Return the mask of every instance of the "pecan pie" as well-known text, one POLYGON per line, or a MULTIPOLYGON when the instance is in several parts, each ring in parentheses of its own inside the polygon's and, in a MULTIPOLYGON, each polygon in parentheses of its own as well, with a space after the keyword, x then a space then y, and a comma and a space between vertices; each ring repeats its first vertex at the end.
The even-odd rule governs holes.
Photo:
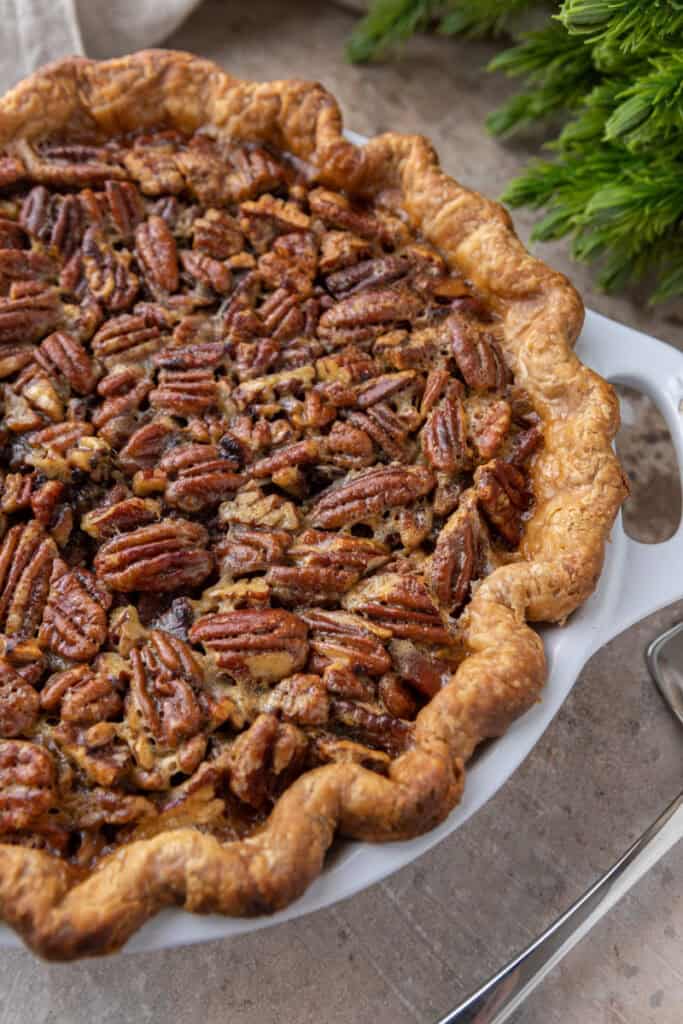
POLYGON ((460 799, 466 762, 480 741, 498 735, 539 697, 545 674, 542 643, 526 621, 563 619, 591 592, 600 571, 605 540, 626 488, 610 445, 618 417, 613 393, 570 350, 583 318, 580 300, 566 280, 524 252, 503 209, 445 177, 425 139, 387 134, 359 149, 342 139, 339 108, 320 86, 293 81, 257 85, 238 81, 190 55, 155 51, 105 63, 69 59, 33 76, 0 101, 0 371, 3 395, 0 572, 0 884, 3 917, 42 955, 63 959, 113 950, 162 905, 233 914, 265 913, 289 903, 319 872, 335 833, 376 841, 413 836, 440 822, 460 799))

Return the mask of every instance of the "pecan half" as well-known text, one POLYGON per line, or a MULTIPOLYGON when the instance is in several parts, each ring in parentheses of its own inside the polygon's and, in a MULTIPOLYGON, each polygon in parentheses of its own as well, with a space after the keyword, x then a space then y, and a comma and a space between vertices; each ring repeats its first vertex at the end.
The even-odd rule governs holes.
POLYGON ((283 680, 273 689, 266 703, 266 710, 279 714, 282 719, 301 725, 316 726, 325 725, 329 716, 329 698, 321 677, 314 674, 297 674, 283 680))
POLYGON ((348 728, 355 737, 363 742, 384 749, 392 756, 396 756, 405 751, 411 742, 414 729, 412 723, 396 718, 389 714, 375 712, 355 703, 332 698, 330 705, 331 715, 336 721, 348 728))
POLYGON ((59 712, 63 722, 84 726, 105 722, 118 717, 122 708, 122 700, 116 684, 116 680, 104 672, 93 672, 90 666, 81 665, 50 675, 40 694, 40 706, 47 712, 59 712))
POLYGON ((87 395, 94 391, 97 381, 97 376, 91 360, 83 346, 71 335, 65 332, 55 332, 44 339, 36 353, 36 359, 49 373, 61 375, 73 391, 80 395, 87 395))
POLYGON ((509 372, 499 347, 492 333, 455 315, 450 319, 451 337, 451 347, 459 370, 466 384, 475 391, 502 390, 509 381, 509 372))
POLYGON ((292 540, 291 536, 286 530, 270 530, 234 523, 226 537, 215 547, 215 554, 219 560, 223 572, 235 576, 267 569, 282 562, 285 553, 292 540))
POLYGON ((230 269, 226 263, 214 259, 205 254, 188 250, 182 250, 179 255, 184 271, 200 285, 206 289, 219 295, 227 295, 232 290, 232 275, 230 269))
POLYGON ((0 740, 0 831, 7 832, 29 827, 33 821, 48 811, 56 800, 54 766, 50 754, 43 748, 32 743, 16 740, 0 740))
POLYGON ((188 444, 172 448, 159 462, 158 469, 171 480, 166 486, 164 497, 168 505, 189 512, 195 512, 218 504, 234 493, 243 481, 243 477, 235 472, 237 466, 236 461, 223 457, 219 446, 199 444, 188 444))
POLYGON ((423 581, 415 576, 387 572, 360 583, 344 600, 345 607, 354 612, 362 613, 380 627, 389 631, 393 636, 421 641, 426 643, 447 644, 452 640, 442 623, 441 619, 423 581))
POLYGON ((130 254, 125 251, 118 252, 109 245, 102 231, 96 227, 89 227, 85 233, 82 244, 83 266, 90 291, 110 312, 122 312, 131 306, 138 292, 139 280, 130 268, 131 259, 130 254))
POLYGON ((320 331, 324 335, 336 330, 384 324, 388 325, 406 320, 411 320, 421 312, 424 304, 422 299, 408 288, 396 286, 377 289, 370 289, 340 301, 323 313, 320 319, 320 331))
POLYGON ((93 352, 104 364, 109 369, 118 364, 141 363, 159 351, 162 339, 163 319, 150 312, 143 314, 127 314, 109 319, 94 335, 91 345, 93 352))
POLYGON ((105 183, 105 193, 112 223, 121 240, 128 244, 133 241, 135 229, 144 218, 145 213, 142 197, 133 183, 110 180, 105 183))
POLYGON ((129 533, 109 539, 100 549, 95 558, 95 570, 106 586, 119 591, 128 592, 136 590, 159 592, 195 587, 208 576, 212 567, 212 558, 205 546, 208 539, 207 531, 200 525, 181 519, 174 519, 138 528, 129 533))
POLYGON ((197 734, 203 723, 203 714, 192 686, 202 685, 203 677, 197 659, 183 641, 155 629, 150 636, 150 641, 141 648, 134 648, 130 655, 133 668, 129 701, 149 732, 163 748, 175 749, 184 741, 197 734))
POLYGON ((306 623, 298 616, 286 611, 277 609, 256 610, 241 609, 232 612, 201 617, 191 628, 189 634, 191 641, 202 643, 206 649, 215 655, 218 666, 236 676, 274 682, 303 668, 308 652, 306 623))
POLYGON ((135 234, 136 256, 150 290, 160 298, 166 294, 174 292, 178 289, 179 281, 178 259, 175 240, 163 219, 156 215, 152 215, 144 222, 138 225, 135 234))
POLYGON ((218 394, 216 381, 211 370, 194 369, 190 370, 161 370, 157 387, 150 392, 149 401, 152 406, 176 415, 184 416, 200 414, 215 407, 218 394))
POLYGON ((426 467, 387 466, 363 472, 339 485, 333 485, 313 507, 310 514, 311 524, 317 527, 332 528, 349 525, 379 515, 388 509, 407 505, 430 491, 434 485, 434 476, 426 467))
POLYGON ((475 488, 479 504, 485 516, 510 544, 518 545, 522 536, 523 514, 529 507, 530 497, 526 489, 526 481, 522 472, 509 463, 497 459, 478 468, 475 474, 475 488))
POLYGON ((8 531, 0 548, 0 621, 7 636, 32 637, 40 623, 48 596, 53 562, 57 553, 54 541, 48 537, 38 522, 34 520, 24 525, 20 524, 13 527, 8 531))
POLYGON ((81 524, 81 529, 92 537, 98 540, 105 539, 129 531, 156 521, 160 518, 160 504, 152 499, 144 499, 137 497, 128 497, 118 501, 95 508, 82 517, 81 524))
POLYGON ((464 515, 459 511, 455 513, 454 520, 439 535, 436 546, 425 573, 425 580, 430 591, 439 606, 450 614, 457 614, 467 599, 472 581, 477 577, 479 554, 478 529, 475 522, 476 512, 471 513, 466 509, 464 515))
POLYGON ((54 565, 49 594, 38 636, 39 641, 56 653, 71 660, 84 661, 93 658, 107 637, 107 621, 106 612, 111 604, 111 596, 99 586, 95 577, 88 571, 78 568, 68 571, 65 564, 58 561, 54 565))
POLYGON ((227 211, 209 208, 203 216, 196 219, 193 224, 193 244, 194 248, 217 260, 224 260, 242 251, 244 244, 244 238, 235 219, 227 211))
POLYGON ((390 669, 391 662, 382 640, 390 634, 380 632, 360 617, 343 611, 322 611, 315 609, 309 609, 301 613, 310 630, 309 640, 312 652, 322 659, 322 664, 331 663, 379 676, 390 669))
POLYGON ((465 468, 469 461, 469 452, 467 444, 467 422, 462 397, 463 388, 457 381, 453 381, 448 386, 444 397, 438 406, 431 411, 421 435, 423 449, 426 457, 434 469, 450 474, 453 474, 465 468))
POLYGON ((60 314, 60 309, 55 289, 41 286, 39 291, 23 296, 16 294, 17 290, 13 285, 8 298, 0 298, 0 346, 21 342, 35 342, 57 327, 60 314))

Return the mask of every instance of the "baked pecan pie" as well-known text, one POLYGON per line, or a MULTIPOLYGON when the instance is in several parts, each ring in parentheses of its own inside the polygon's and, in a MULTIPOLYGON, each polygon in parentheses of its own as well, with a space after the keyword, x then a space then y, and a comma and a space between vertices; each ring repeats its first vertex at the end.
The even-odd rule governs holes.
POLYGON ((465 763, 481 740, 498 735, 538 698, 545 674, 542 643, 526 620, 562 620, 591 592, 600 571, 604 544, 625 487, 610 445, 618 417, 611 389, 571 353, 583 310, 569 283, 523 251, 502 209, 444 176, 424 139, 388 134, 359 149, 342 139, 338 107, 320 86, 298 82, 246 84, 189 55, 156 51, 102 64, 75 59, 56 64, 21 84, 0 103, 0 373, 3 395, 0 576, 0 886, 3 916, 41 955, 64 958, 113 950, 163 904, 234 914, 264 913, 287 904, 318 874, 335 832, 372 841, 413 836, 441 821, 460 798, 465 763))

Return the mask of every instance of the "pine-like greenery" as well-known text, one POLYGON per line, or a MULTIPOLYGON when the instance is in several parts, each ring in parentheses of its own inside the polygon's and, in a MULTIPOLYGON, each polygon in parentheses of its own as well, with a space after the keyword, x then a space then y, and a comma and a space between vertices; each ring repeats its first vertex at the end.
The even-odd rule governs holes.
POLYGON ((421 29, 434 28, 443 33, 476 35, 510 30, 521 10, 531 7, 548 8, 548 20, 539 30, 525 34, 493 60, 488 69, 522 79, 526 87, 487 118, 487 127, 494 135, 503 135, 552 114, 547 124, 556 130, 558 115, 565 122, 559 134, 546 143, 554 158, 533 161, 522 175, 510 183, 502 199, 512 206, 526 205, 543 211, 532 236, 540 241, 570 236, 575 259, 599 262, 601 285, 612 290, 644 277, 652 284, 653 301, 683 295, 683 0, 567 0, 553 7, 531 0, 377 0, 367 17, 359 24, 349 44, 349 57, 356 61, 373 59, 421 29))

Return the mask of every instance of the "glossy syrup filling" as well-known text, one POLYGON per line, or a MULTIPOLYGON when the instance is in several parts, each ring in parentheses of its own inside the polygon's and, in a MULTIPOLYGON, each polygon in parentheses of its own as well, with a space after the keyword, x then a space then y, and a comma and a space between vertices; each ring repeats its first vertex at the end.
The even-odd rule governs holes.
POLYGON ((49 850, 85 867, 119 843, 188 823, 230 840, 257 828, 282 790, 311 766, 350 760, 380 773, 411 744, 416 714, 448 680, 464 656, 460 618, 475 582, 514 554, 532 501, 527 466, 542 437, 536 414, 505 363, 497 319, 401 214, 319 186, 311 169, 272 149, 162 131, 96 145, 22 143, 0 159, 0 367, 3 395, 0 576, 0 829, 3 839, 49 850))

